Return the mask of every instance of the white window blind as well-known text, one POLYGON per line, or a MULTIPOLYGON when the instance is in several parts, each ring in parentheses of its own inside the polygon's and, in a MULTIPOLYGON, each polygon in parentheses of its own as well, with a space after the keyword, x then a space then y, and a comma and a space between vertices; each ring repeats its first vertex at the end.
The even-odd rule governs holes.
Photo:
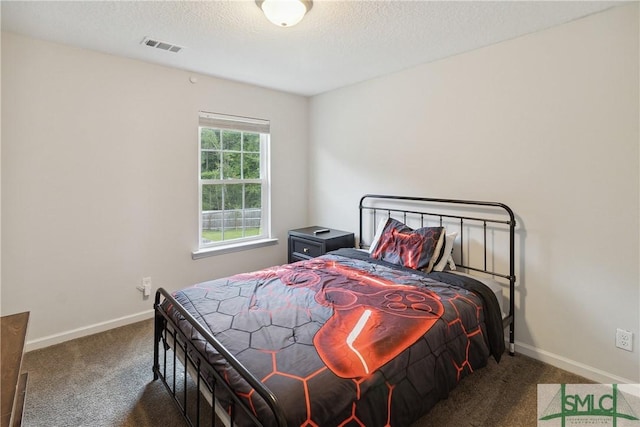
POLYGON ((247 132, 252 132, 266 134, 270 133, 270 122, 266 120, 233 116, 204 112, 200 112, 199 121, 199 126, 214 128, 232 130, 237 130, 247 132))

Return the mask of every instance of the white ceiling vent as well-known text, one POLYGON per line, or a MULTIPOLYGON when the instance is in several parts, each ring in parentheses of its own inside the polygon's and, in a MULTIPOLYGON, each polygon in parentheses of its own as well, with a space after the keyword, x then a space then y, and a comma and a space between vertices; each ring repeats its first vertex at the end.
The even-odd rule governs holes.
POLYGON ((183 48, 183 47, 170 43, 153 39, 149 37, 145 37, 140 44, 146 45, 146 46, 159 49, 176 53, 180 52, 183 48))

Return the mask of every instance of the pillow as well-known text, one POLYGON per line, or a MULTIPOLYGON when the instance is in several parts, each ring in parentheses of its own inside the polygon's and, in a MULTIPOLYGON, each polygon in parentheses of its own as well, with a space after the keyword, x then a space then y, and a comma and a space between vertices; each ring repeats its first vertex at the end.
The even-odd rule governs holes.
MULTIPOLYGON (((457 232, 453 232, 449 233, 445 233, 445 243, 443 253, 441 258, 437 261, 433 267, 433 271, 443 271, 449 262, 453 263, 452 253, 453 249, 454 242, 458 234, 457 232)), ((453 264, 452 270, 455 270, 455 264, 453 264)))
POLYGON ((381 218, 377 225, 374 237, 370 245, 369 251, 370 253, 371 254, 375 248, 380 237, 387 222, 388 218, 381 218))
POLYGON ((445 252, 444 250, 446 233, 446 229, 443 228, 441 235, 435 249, 434 254, 431 261, 431 270, 425 270, 426 273, 432 271, 432 268, 439 263, 444 256, 445 252))
POLYGON ((371 253, 372 258, 380 259, 394 264, 415 269, 422 269, 427 272, 431 271, 435 260, 440 254, 444 232, 444 227, 426 227, 415 230, 390 217, 386 222, 380 237, 371 253))

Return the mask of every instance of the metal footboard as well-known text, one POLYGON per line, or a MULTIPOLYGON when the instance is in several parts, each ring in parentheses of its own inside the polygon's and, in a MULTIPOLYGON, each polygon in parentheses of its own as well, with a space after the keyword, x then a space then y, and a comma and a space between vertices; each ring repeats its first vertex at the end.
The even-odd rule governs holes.
POLYGON ((160 379, 170 393, 185 419, 190 426, 201 426, 202 404, 210 404, 211 410, 210 426, 215 426, 216 413, 225 425, 234 425, 239 410, 255 425, 263 427, 263 420, 259 420, 245 401, 239 397, 221 373, 212 367, 207 359, 178 326, 166 311, 163 303, 166 301, 172 310, 176 310, 227 362, 255 391, 266 403, 273 413, 273 420, 269 420, 268 424, 283 427, 287 426, 284 413, 275 395, 240 363, 221 343, 190 314, 165 290, 161 288, 156 291, 154 307, 155 313, 154 346, 154 363, 153 368, 154 380, 160 379), (224 390, 225 396, 229 401, 222 406, 216 401, 216 390, 224 390), (196 388, 189 394, 188 379, 189 374, 196 388), (178 362, 184 366, 183 372, 178 372, 177 367, 178 362), (195 403, 189 400, 195 398, 195 403))

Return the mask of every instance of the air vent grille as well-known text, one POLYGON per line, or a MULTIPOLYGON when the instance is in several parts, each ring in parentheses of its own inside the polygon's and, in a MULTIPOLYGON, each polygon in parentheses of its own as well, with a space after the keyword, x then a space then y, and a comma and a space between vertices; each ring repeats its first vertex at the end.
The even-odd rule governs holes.
POLYGON ((170 43, 162 41, 148 37, 146 37, 142 40, 141 44, 149 47, 163 50, 176 53, 180 52, 183 48, 183 47, 170 43))

